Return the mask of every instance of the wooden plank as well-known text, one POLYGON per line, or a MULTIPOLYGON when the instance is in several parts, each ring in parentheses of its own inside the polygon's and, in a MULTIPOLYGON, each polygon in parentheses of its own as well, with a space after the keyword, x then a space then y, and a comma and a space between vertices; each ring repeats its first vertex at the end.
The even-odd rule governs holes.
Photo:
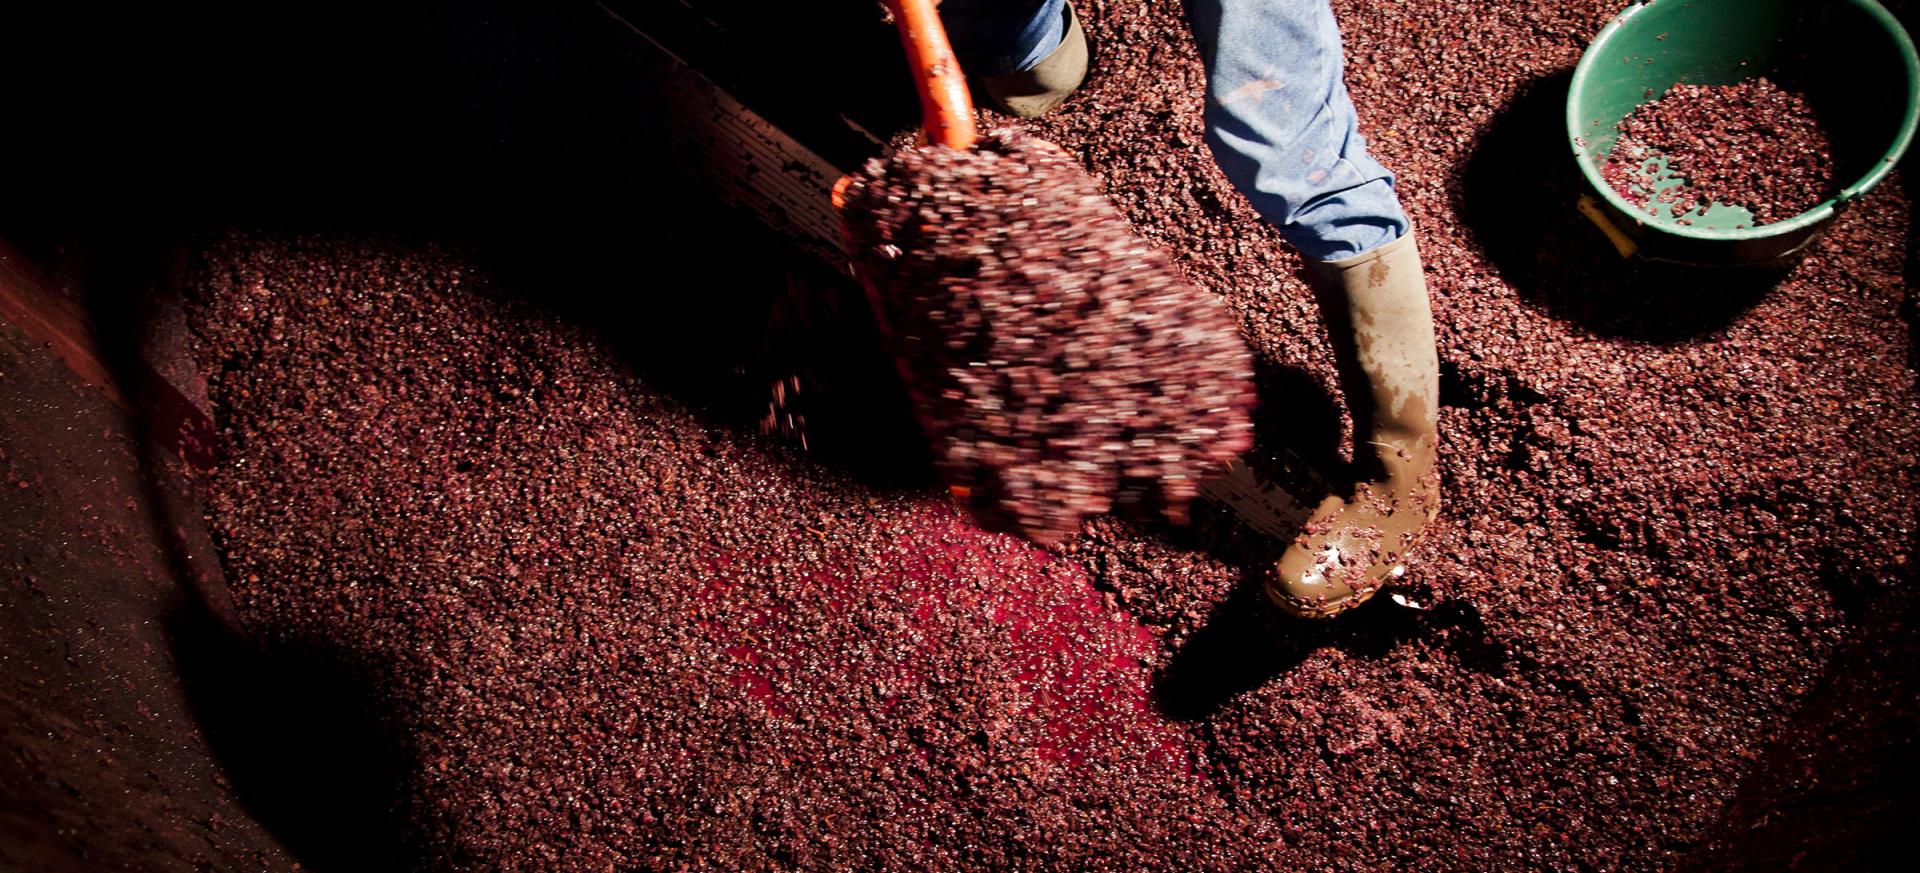
POLYGON ((604 4, 606 14, 638 37, 631 46, 660 91, 665 117, 660 136, 699 166, 701 176, 714 185, 726 201, 752 211, 761 221, 843 272, 848 271, 839 219, 829 201, 830 188, 843 171, 728 92, 644 30, 604 4))

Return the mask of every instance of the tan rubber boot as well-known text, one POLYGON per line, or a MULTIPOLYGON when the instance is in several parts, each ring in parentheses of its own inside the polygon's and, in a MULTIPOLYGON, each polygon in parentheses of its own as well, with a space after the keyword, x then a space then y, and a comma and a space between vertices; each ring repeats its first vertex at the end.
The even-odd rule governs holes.
POLYGON ((1317 296, 1339 367, 1342 389, 1355 426, 1354 456, 1360 479, 1350 496, 1334 495, 1320 503, 1267 580, 1267 594, 1281 609, 1305 617, 1327 617, 1359 605, 1392 579, 1404 573, 1403 559, 1427 523, 1437 516, 1440 502, 1435 456, 1437 444, 1438 364, 1432 318, 1420 256, 1411 230, 1392 243, 1351 259, 1309 264, 1309 280, 1317 296))
POLYGON ((980 83, 991 104, 1002 112, 1022 118, 1038 118, 1059 105, 1084 81, 1089 65, 1088 42, 1072 4, 1065 4, 1066 28, 1061 44, 1031 69, 1002 75, 981 77, 980 83))

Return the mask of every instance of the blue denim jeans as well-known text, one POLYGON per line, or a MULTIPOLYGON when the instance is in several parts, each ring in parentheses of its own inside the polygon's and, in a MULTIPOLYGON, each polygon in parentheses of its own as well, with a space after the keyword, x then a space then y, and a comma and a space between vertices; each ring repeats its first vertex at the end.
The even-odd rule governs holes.
MULTIPOLYGON (((1283 235, 1310 260, 1331 261, 1363 254, 1402 236, 1410 226, 1398 199, 1393 174, 1368 154, 1344 80, 1340 35, 1328 0, 1186 0, 1188 18, 1208 73, 1205 116, 1208 145, 1226 176, 1283 235)), ((1054 49, 1063 37, 1061 0, 946 0, 940 5, 964 67, 980 76, 1030 68, 1054 49)))
POLYGON ((950 40, 967 73, 978 76, 994 76, 1029 69, 1053 51, 1065 37, 1065 0, 944 0, 938 8, 950 40))

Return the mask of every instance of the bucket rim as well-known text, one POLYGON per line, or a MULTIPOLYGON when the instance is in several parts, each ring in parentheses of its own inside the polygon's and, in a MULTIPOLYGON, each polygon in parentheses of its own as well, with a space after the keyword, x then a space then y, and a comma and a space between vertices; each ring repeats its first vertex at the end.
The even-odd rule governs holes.
MULTIPOLYGON (((1863 10, 1893 41, 1906 76, 1905 100, 1901 122, 1890 145, 1871 169, 1830 198, 1789 219, 1748 228, 1713 228, 1638 221, 1640 226, 1656 232, 1689 239, 1716 241, 1740 241, 1764 239, 1812 230, 1833 219, 1839 207, 1873 189, 1890 174, 1910 146, 1920 126, 1920 56, 1911 37, 1895 16, 1876 0, 1837 0, 1863 10)), ((1583 145, 1583 122, 1579 114, 1587 82, 1605 49, 1634 15, 1662 0, 1636 0, 1611 18, 1587 47, 1574 70, 1564 113, 1569 147, 1589 187, 1611 207, 1632 218, 1645 213, 1616 192, 1601 178, 1598 166, 1589 158, 1583 145)))

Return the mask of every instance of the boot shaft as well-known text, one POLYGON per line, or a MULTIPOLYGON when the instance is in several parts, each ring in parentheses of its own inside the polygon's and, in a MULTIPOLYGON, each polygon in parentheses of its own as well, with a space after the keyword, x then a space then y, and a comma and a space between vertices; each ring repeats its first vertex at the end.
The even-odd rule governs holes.
POLYGON ((1364 478, 1400 479, 1421 476, 1431 469, 1436 441, 1439 388, 1436 342, 1424 271, 1412 231, 1387 245, 1347 260, 1308 263, 1307 275, 1318 300, 1338 367, 1342 390, 1354 422, 1355 461, 1364 478))

